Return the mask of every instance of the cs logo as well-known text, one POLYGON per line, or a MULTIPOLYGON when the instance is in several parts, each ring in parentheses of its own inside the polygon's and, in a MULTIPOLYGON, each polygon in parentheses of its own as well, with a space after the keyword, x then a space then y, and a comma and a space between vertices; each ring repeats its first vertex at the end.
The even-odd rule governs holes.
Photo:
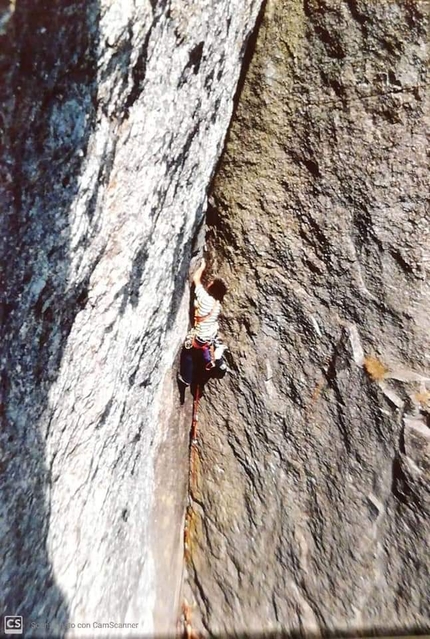
POLYGON ((24 633, 23 632, 23 616, 4 616, 4 635, 20 634, 24 633))

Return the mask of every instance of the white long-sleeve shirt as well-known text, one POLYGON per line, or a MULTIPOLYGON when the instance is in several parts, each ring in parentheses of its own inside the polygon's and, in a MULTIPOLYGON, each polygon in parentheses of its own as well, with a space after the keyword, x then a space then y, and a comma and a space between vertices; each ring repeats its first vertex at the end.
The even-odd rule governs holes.
POLYGON ((198 338, 204 341, 211 341, 216 337, 218 330, 218 318, 221 310, 221 306, 220 302, 214 299, 204 288, 202 284, 200 284, 195 287, 195 301, 194 303, 196 316, 201 317, 210 316, 206 319, 199 322, 195 322, 195 333, 198 338))

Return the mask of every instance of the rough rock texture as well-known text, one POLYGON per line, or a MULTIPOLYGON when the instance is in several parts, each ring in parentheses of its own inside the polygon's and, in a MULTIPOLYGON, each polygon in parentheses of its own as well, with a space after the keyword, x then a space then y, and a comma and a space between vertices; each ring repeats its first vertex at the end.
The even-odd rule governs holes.
POLYGON ((269 0, 210 200, 209 241, 216 269, 230 282, 231 292, 225 304, 224 332, 232 351, 234 372, 229 379, 212 385, 201 411, 198 475, 193 491, 194 503, 191 578, 203 628, 216 634, 286 630, 301 633, 407 632, 430 629, 430 554, 430 491, 429 233, 428 222, 430 110, 428 80, 428 3, 362 0, 269 0))
POLYGON ((0 21, 2 256, 5 295, 2 320, 1 352, 3 424, 1 429, 0 490, 1 613, 23 614, 29 635, 62 635, 69 623, 79 635, 79 624, 107 623, 136 622, 139 635, 155 630, 163 632, 174 628, 182 569, 182 531, 187 471, 187 441, 184 421, 169 422, 175 391, 168 372, 187 326, 187 304, 184 293, 193 235, 202 217, 206 190, 228 126, 245 43, 254 23, 260 2, 206 1, 22 0, 2 4, 0 21))

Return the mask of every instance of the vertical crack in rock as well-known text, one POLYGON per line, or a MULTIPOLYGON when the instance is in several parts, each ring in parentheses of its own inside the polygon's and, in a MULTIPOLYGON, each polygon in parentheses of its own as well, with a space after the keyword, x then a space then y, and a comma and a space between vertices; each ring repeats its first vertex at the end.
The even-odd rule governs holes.
POLYGON ((427 140, 430 133, 428 75, 428 2, 335 2, 268 1, 209 199, 207 239, 214 267, 230 284, 222 328, 232 354, 232 376, 209 389, 201 406, 199 457, 198 514, 193 543, 191 582, 203 634, 228 635, 284 632, 303 634, 390 634, 424 632, 430 629, 428 539, 430 532, 429 451, 429 262, 427 140))
MULTIPOLYGON (((187 326, 187 272, 193 234, 204 213, 207 188, 225 138, 246 39, 255 21, 261 2, 248 0, 239 7, 231 0, 205 4, 189 1, 123 3, 100 0, 64 2, 24 1, 0 8, 0 74, 3 91, 0 100, 1 173, 2 337, 1 371, 2 415, 0 472, 2 565, 0 579, 3 612, 22 615, 36 624, 25 630, 29 636, 45 636, 47 622, 50 634, 65 635, 68 623, 103 621, 138 624, 130 631, 139 634, 175 632, 182 574, 182 529, 186 487, 186 412, 178 414, 172 366, 187 326)), ((70 636, 89 631, 71 627, 70 636)))

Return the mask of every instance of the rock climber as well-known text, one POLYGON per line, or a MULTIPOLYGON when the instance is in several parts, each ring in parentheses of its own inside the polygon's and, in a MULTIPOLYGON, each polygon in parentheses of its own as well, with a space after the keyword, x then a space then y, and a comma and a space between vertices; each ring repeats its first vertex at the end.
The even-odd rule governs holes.
POLYGON ((210 281, 206 289, 202 283, 202 276, 207 265, 204 258, 193 276, 193 282, 195 286, 194 315, 194 325, 186 339, 184 352, 181 358, 181 371, 178 379, 189 386, 192 382, 194 363, 194 355, 200 350, 206 372, 210 370, 215 366, 214 353, 214 344, 218 331, 218 320, 221 310, 221 304, 227 291, 226 283, 221 279, 217 277, 210 281))
POLYGON ((193 347, 201 349, 206 370, 209 370, 215 366, 214 357, 214 341, 218 332, 218 319, 221 309, 221 303, 226 293, 227 289, 224 281, 219 278, 213 279, 209 284, 206 291, 201 281, 202 276, 206 266, 204 258, 200 266, 193 276, 193 282, 195 286, 195 293, 194 340, 193 347))

